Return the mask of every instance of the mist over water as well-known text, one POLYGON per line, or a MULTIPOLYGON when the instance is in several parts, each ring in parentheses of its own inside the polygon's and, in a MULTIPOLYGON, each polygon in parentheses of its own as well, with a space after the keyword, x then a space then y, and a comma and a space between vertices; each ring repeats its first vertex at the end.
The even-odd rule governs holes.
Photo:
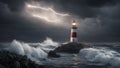
POLYGON ((47 58, 47 52, 50 52, 48 51, 55 49, 58 45, 59 47, 59 43, 55 42, 51 39, 50 38, 46 38, 46 40, 45 40, 41 43, 28 43, 22 42, 15 40, 14 40, 10 43, 6 44, 2 44, 0 47, 1 52, 3 50, 4 50, 15 53, 21 55, 25 55, 30 59, 34 61, 39 64, 41 64, 40 60, 43 59, 47 58))

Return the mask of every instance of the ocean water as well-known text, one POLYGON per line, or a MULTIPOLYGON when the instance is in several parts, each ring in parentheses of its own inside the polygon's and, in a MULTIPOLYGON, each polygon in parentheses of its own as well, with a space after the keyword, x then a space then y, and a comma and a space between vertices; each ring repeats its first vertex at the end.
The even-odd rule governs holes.
POLYGON ((38 64, 42 64, 41 61, 42 60, 48 59, 47 58, 47 53, 52 50, 53 50, 60 45, 59 43, 55 42, 51 39, 50 38, 46 38, 46 40, 43 40, 45 41, 38 43, 40 42, 36 43, 28 43, 15 40, 11 41, 13 42, 5 43, 0 43, 0 51, 7 51, 15 53, 21 55, 25 55, 30 59, 33 61, 34 61, 38 64))
POLYGON ((93 48, 85 48, 81 50, 80 50, 78 54, 59 53, 57 53, 61 55, 61 57, 59 58, 49 58, 47 57, 47 53, 52 50, 53 50, 59 46, 60 46, 60 43, 56 42, 49 38, 48 37, 45 41, 36 43, 30 43, 22 42, 15 40, 11 41, 13 42, 5 43, 0 43, 0 51, 4 50, 16 53, 16 54, 25 55, 29 58, 34 61, 38 64, 43 64, 47 67, 45 68, 119 68, 120 66, 120 43, 84 43, 84 44, 93 46, 93 48))

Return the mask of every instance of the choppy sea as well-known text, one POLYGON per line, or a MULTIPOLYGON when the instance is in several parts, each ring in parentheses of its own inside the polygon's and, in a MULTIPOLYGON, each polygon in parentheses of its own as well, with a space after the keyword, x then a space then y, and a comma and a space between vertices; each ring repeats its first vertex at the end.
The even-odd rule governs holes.
POLYGON ((49 38, 44 41, 39 43, 40 42, 36 43, 30 43, 22 42, 15 40, 11 41, 13 42, 5 43, 0 43, 0 51, 4 50, 16 53, 22 55, 27 55, 27 57, 39 64, 43 64, 47 67, 45 68, 120 68, 120 43, 82 43, 88 45, 93 46, 92 48, 85 48, 80 50, 78 54, 59 53, 57 53, 61 55, 61 57, 59 58, 49 58, 48 59, 47 54, 50 50, 54 50, 56 47, 60 46, 60 43, 56 42, 55 42, 49 38))

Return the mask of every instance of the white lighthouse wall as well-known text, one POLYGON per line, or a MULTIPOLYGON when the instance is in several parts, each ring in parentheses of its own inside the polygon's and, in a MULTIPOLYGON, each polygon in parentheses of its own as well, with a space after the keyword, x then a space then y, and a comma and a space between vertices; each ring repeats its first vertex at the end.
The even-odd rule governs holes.
POLYGON ((71 29, 71 33, 74 32, 78 33, 77 32, 77 30, 75 29, 71 29))
MULTIPOLYGON (((78 41, 77 37, 72 37, 71 35, 70 39, 70 42, 78 42, 78 41)), ((71 34, 74 32, 78 33, 77 32, 77 29, 71 29, 71 34)))
POLYGON ((77 38, 71 37, 70 40, 70 42, 78 42, 77 38))

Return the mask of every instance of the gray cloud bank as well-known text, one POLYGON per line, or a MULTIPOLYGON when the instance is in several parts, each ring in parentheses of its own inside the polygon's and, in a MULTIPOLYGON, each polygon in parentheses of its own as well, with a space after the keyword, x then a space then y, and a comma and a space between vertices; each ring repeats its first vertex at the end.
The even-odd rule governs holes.
MULTIPOLYGON (((43 3, 53 5, 55 10, 58 12, 60 12, 69 13, 73 19, 77 17, 77 21, 79 24, 78 37, 81 42, 118 42, 120 39, 120 17, 120 1, 118 0, 68 0, 70 1, 64 0, 33 0, 36 1, 39 3, 43 3)), ((47 36, 53 38, 54 40, 63 42, 64 41, 68 41, 69 39, 70 27, 64 28, 59 27, 50 25, 47 25, 44 23, 45 21, 34 19, 30 17, 28 17, 23 13, 24 11, 24 7, 26 2, 31 2, 28 0, 11 0, 13 1, 7 0, 0 0, 0 41, 10 41, 14 39, 16 39, 24 41, 29 41, 27 42, 33 41, 37 42, 42 40, 46 38, 47 36)), ((66 21, 65 23, 67 23, 66 21)))

